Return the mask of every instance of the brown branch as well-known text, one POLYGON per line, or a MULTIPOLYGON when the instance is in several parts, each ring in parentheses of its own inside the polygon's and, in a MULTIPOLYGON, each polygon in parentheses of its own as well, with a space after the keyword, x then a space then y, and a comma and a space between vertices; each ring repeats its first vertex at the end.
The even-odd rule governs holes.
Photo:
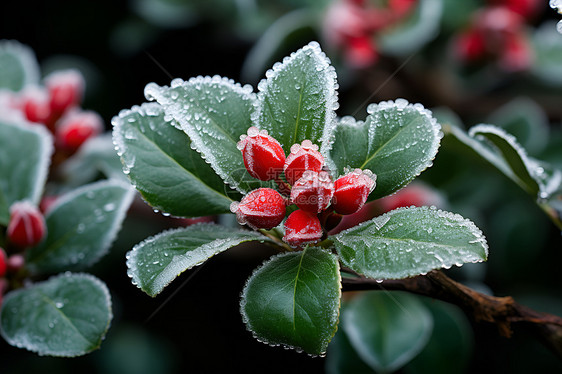
POLYGON ((372 290, 400 290, 430 297, 457 305, 478 322, 487 322, 497 325, 500 334, 506 337, 512 336, 512 324, 519 323, 528 325, 533 333, 549 348, 559 357, 562 358, 562 318, 554 315, 538 312, 515 302, 512 297, 495 297, 480 293, 451 279, 439 271, 433 271, 424 276, 420 276, 399 280, 386 280, 381 283, 364 277, 343 279, 343 291, 372 290))

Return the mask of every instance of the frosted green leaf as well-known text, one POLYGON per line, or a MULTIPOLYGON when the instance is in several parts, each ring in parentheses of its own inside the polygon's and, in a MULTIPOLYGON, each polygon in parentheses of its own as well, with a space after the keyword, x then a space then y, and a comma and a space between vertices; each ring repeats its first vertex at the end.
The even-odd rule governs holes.
POLYGON ((247 133, 248 128, 252 126, 251 114, 254 110, 256 96, 249 85, 243 87, 231 80, 217 76, 211 77, 198 77, 187 80, 175 79, 171 82, 171 87, 165 86, 161 87, 152 82, 145 87, 145 95, 148 100, 155 100, 164 107, 166 115, 164 119, 169 120, 174 119, 182 130, 191 138, 191 147, 197 150, 205 160, 225 182, 242 193, 246 193, 260 186, 260 182, 251 177, 245 168, 241 151, 237 147, 240 136, 247 133))
POLYGON ((314 355, 323 355, 337 328, 341 293, 339 266, 336 256, 322 249, 316 248, 308 248, 300 252, 285 253, 272 258, 256 269, 245 285, 241 301, 241 312, 247 327, 259 341, 272 345, 281 345, 314 355))
MULTIPOLYGON (((164 109, 157 103, 146 103, 140 106, 135 106, 130 110, 125 110, 111 120, 114 126, 113 137, 123 165, 123 169, 142 196, 152 207, 175 216, 190 217, 227 213, 232 199, 225 195, 230 190, 209 165, 203 160, 198 152, 190 148, 190 139, 184 132, 174 127, 171 122, 165 120, 164 109)), ((238 194, 232 191, 233 198, 237 198, 238 194)))
POLYGON ((486 261, 488 253, 488 247, 482 232, 469 220, 455 214, 425 207, 414 207, 410 208, 399 208, 331 237, 343 264, 353 270, 373 279, 400 279, 426 273, 434 269, 449 268, 453 265, 460 266, 464 263, 486 261))
POLYGON ((395 372, 423 350, 431 335, 433 326, 433 319, 431 314, 424 304, 420 302, 416 296, 401 292, 380 292, 376 291, 364 293, 350 301, 342 314, 342 327, 354 348, 361 359, 377 372, 395 372))
POLYGON ((543 180, 544 168, 536 161, 528 157, 526 151, 517 141, 514 136, 495 126, 482 124, 472 127, 469 131, 469 136, 478 140, 491 147, 491 150, 500 160, 495 163, 505 163, 510 172, 508 176, 512 178, 515 182, 532 195, 547 198, 553 192, 553 188, 557 188, 557 185, 549 185, 540 182, 543 180))
POLYGON ((532 36, 532 41, 533 51, 535 54, 531 68, 531 72, 545 83, 552 86, 559 87, 562 83, 562 39, 557 31, 557 25, 555 21, 549 20, 536 27, 532 36))
POLYGON ((112 316, 110 295, 105 284, 91 275, 65 273, 34 285, 10 292, 5 297, 0 314, 0 331, 3 338, 11 345, 44 355, 67 357, 79 356, 91 352, 99 347, 109 327, 112 316))
POLYGON ((369 114, 365 122, 356 121, 351 117, 345 117, 340 120, 335 132, 335 138, 330 155, 338 176, 343 174, 346 167, 368 169, 377 175, 377 186, 370 196, 370 200, 390 195, 407 184, 432 164, 437 152, 442 134, 440 130, 440 126, 432 116, 432 113, 420 104, 409 104, 405 99, 398 99, 394 102, 390 101, 369 105, 367 110, 369 114))
POLYGON ((5 120, 0 120, 0 224, 7 225, 9 220, 9 208, 15 201, 28 200, 37 205, 40 200, 46 180, 53 148, 52 135, 42 126, 36 126, 23 123, 15 123, 5 120))
POLYGON ((183 228, 175 229, 163 232, 136 245, 127 255, 128 274, 131 278, 133 283, 149 295, 153 297, 160 293, 164 288, 183 272, 201 264, 211 257, 241 243, 249 241, 266 241, 265 237, 255 232, 219 226, 212 224, 198 224, 183 228))
POLYGON ((523 147, 532 154, 536 154, 542 151, 548 143, 548 136, 549 130, 548 119, 542 108, 534 101, 526 97, 519 97, 512 100, 495 111, 488 117, 487 122, 501 128, 506 132, 514 136, 523 147))
POLYGON ((266 129, 272 137, 278 140, 288 155, 292 145, 307 139, 319 145, 321 154, 327 155, 330 148, 334 129, 335 110, 338 108, 336 72, 316 41, 311 43, 288 56, 282 62, 274 64, 272 69, 266 71, 266 78, 257 85, 259 90, 258 97, 257 110, 254 114, 253 119, 260 129, 266 129))
MULTIPOLYGON (((264 73, 275 60, 280 51, 284 49, 288 42, 297 35, 306 33, 310 30, 311 26, 317 17, 317 13, 309 7, 302 7, 286 13, 278 18, 268 27, 254 44, 246 56, 241 71, 240 75, 243 81, 250 82, 258 82, 264 73)), ((314 0, 312 4, 323 6, 322 1, 314 0)))
POLYGON ((31 271, 37 273, 53 273, 68 270, 82 269, 93 264, 106 254, 117 235, 133 197, 133 189, 127 184, 117 181, 100 181, 74 190, 58 198, 45 217, 47 229, 47 236, 40 244, 26 251, 26 264, 31 271))
POLYGON ((28 47, 13 40, 0 40, 0 89, 5 89, 16 92, 22 90, 26 85, 38 83, 40 75, 39 68, 34 52, 28 47))

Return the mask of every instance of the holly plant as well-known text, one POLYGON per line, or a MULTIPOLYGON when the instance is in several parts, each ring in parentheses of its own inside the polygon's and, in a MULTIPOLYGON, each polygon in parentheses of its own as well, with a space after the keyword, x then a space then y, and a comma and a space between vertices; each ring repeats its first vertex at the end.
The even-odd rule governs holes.
POLYGON ((138 244, 127 255, 128 273, 133 283, 153 298, 183 272, 201 264, 214 255, 245 242, 264 242, 280 251, 253 272, 242 291, 240 306, 243 321, 256 339, 271 345, 281 345, 314 355, 323 355, 336 331, 340 314, 342 279, 361 275, 375 280, 400 279, 428 273, 432 270, 487 260, 488 248, 481 231, 469 219, 431 207, 400 208, 334 235, 329 235, 342 216, 356 212, 368 201, 390 195, 401 189, 432 164, 443 135, 440 126, 429 110, 401 99, 368 105, 366 120, 335 116, 338 105, 336 73, 317 42, 312 42, 275 65, 258 85, 258 92, 220 76, 174 79, 169 87, 149 83, 144 90, 146 98, 152 101, 122 112, 113 119, 113 137, 126 174, 139 192, 154 209, 179 217, 192 217, 234 212, 242 228, 203 224, 165 231, 138 244))
POLYGON ((133 191, 128 184, 119 179, 102 180, 77 186, 72 183, 63 183, 61 176, 67 162, 76 164, 84 156, 78 149, 92 141, 99 144, 97 135, 104 126, 97 113, 84 111, 79 108, 84 82, 83 77, 76 71, 57 71, 44 78, 41 86, 39 69, 32 51, 18 42, 0 40, 0 318, 0 334, 10 344, 43 355, 70 357, 86 354, 99 347, 110 325, 113 316, 109 290, 103 281, 83 271, 96 262, 107 253, 118 232, 133 197, 133 191))

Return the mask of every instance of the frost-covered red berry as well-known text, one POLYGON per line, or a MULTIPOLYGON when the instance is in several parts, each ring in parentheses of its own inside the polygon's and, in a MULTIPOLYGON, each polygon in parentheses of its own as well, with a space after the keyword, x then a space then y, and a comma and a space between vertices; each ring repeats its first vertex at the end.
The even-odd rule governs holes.
POLYGON ((10 209, 10 221, 8 226, 7 233, 10 242, 19 247, 23 248, 36 245, 42 240, 46 233, 46 226, 44 218, 37 207, 27 201, 13 203, 10 209))
POLYGON ((302 175, 305 171, 309 170, 319 172, 322 168, 324 164, 324 158, 318 150, 318 145, 314 144, 309 140, 305 140, 300 144, 294 144, 291 148, 291 152, 287 157, 284 166, 285 177, 292 186, 302 175))
POLYGON ((104 127, 102 118, 95 112, 91 111, 83 111, 75 110, 68 113, 57 123, 56 132, 56 139, 57 145, 64 149, 71 151, 76 151, 86 140, 99 134, 103 131, 104 127))
POLYGON ((376 176, 368 170, 356 169, 337 179, 334 184, 335 190, 332 201, 332 204, 336 212, 343 214, 351 214, 357 212, 365 203, 369 194, 370 194, 375 187, 376 183, 376 176))
POLYGON ((299 208, 312 213, 318 213, 327 208, 334 192, 334 184, 329 174, 325 171, 315 172, 317 171, 306 170, 292 187, 290 198, 292 203, 297 205, 299 208))
POLYGON ((286 208, 285 210, 286 203, 285 199, 275 190, 268 188, 260 188, 249 192, 239 203, 234 201, 231 205, 230 210, 235 213, 240 224, 246 224, 254 229, 270 229, 279 225, 285 216, 286 208))
POLYGON ((454 53, 456 58, 463 62, 471 63, 482 59, 487 54, 485 36, 479 30, 471 30, 464 33, 457 37, 454 44, 454 53))
POLYGON ((247 134, 240 136, 240 140, 237 145, 238 149, 242 151, 245 166, 249 173, 255 178, 265 181, 275 179, 278 177, 285 163, 285 154, 279 142, 275 139, 268 135, 267 130, 260 130, 253 126, 248 129, 247 134))
POLYGON ((28 86, 22 93, 20 100, 20 107, 26 118, 31 122, 43 124, 50 128, 51 128, 54 123, 54 116, 49 105, 49 98, 47 93, 43 88, 34 86, 28 86))
POLYGON ((290 214, 284 224, 285 230, 285 234, 282 240, 290 245, 296 247, 307 243, 319 241, 323 234, 321 224, 317 216, 303 210, 299 209, 290 214))
POLYGON ((76 70, 64 70, 62 71, 57 71, 52 73, 45 78, 45 84, 47 88, 49 96, 49 105, 51 110, 59 116, 61 115, 69 109, 78 105, 82 100, 85 83, 82 74, 76 70))
POLYGON ((0 277, 2 277, 6 274, 7 266, 7 257, 5 252, 1 247, 0 249, 0 277))

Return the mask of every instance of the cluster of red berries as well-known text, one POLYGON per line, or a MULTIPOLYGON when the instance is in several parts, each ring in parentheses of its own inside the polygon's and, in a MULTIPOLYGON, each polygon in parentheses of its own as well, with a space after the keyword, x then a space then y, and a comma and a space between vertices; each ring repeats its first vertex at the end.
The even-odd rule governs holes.
POLYGON ((279 186, 279 191, 271 188, 259 188, 250 192, 239 202, 232 203, 231 211, 236 214, 238 222, 256 229, 270 229, 279 225, 285 217, 287 206, 295 204, 297 209, 288 216, 284 224, 285 230, 284 241, 290 245, 297 247, 307 243, 319 241, 325 234, 327 224, 343 214, 351 214, 359 210, 365 203, 368 196, 375 186, 376 176, 368 170, 355 169, 334 181, 329 172, 324 170, 324 158, 318 150, 318 146, 308 140, 292 145, 290 154, 286 157, 280 143, 265 131, 252 126, 240 139, 238 146, 242 153, 246 169, 254 177, 264 181, 275 180, 279 186))
POLYGON ((497 6, 484 7, 473 14, 469 27, 456 37, 453 41, 455 57, 465 64, 472 65, 494 62, 502 70, 510 72, 521 71, 529 69, 533 61, 534 55, 532 47, 526 32, 526 18, 531 18, 539 7, 537 1, 493 1, 497 6))
POLYGON ((10 218, 6 234, 8 239, 7 243, 10 255, 7 256, 6 251, 0 247, 0 305, 2 298, 2 294, 6 291, 7 283, 4 277, 8 271, 15 273, 23 267, 24 263, 24 257, 21 252, 25 248, 37 245, 42 241, 46 234, 46 225, 43 215, 37 207, 28 201, 23 201, 12 204, 10 208, 10 218))
POLYGON ((326 14, 324 21, 324 33, 327 41, 333 46, 343 50, 347 62, 352 66, 358 68, 365 68, 370 66, 378 60, 378 50, 375 39, 375 35, 391 28, 409 16, 416 6, 417 0, 390 0, 376 3, 363 0, 341 0, 333 3, 326 14))
POLYGON ((24 88, 20 93, 4 92, 0 102, 0 107, 22 116, 30 122, 44 125, 54 134, 57 148, 71 153, 76 151, 86 140, 102 132, 104 127, 102 118, 95 112, 83 110, 79 107, 82 100, 85 85, 83 76, 77 70, 65 70, 53 72, 44 79, 44 86, 31 85, 24 88))

